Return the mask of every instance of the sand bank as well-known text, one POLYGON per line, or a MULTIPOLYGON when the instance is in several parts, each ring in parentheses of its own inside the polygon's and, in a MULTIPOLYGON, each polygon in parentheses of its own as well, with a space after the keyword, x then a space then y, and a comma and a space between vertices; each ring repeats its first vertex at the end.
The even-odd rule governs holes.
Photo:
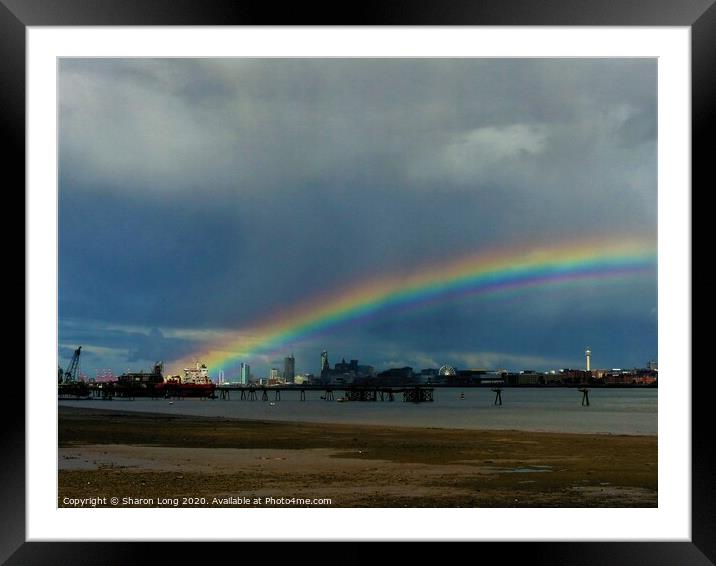
POLYGON ((289 507, 291 498, 331 500, 319 505, 335 507, 655 507, 657 503, 657 437, 649 436, 592 435, 513 431, 485 431, 357 425, 248 421, 214 418, 173 416, 61 407, 59 422, 59 505, 65 497, 150 498, 156 507, 163 498, 199 498, 201 502, 190 506, 266 506, 265 497, 283 498, 289 507))

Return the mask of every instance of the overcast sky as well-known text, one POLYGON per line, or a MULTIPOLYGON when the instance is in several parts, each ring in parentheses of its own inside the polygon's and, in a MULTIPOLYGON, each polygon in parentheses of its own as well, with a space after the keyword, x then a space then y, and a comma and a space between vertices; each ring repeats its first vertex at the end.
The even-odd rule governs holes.
MULTIPOLYGON (((251 327, 267 315, 364 278, 503 246, 556 245, 584 237, 635 237, 657 242, 657 65, 652 59, 61 59, 59 67, 59 296, 60 364, 65 367, 73 349, 82 344, 82 370, 92 378, 98 368, 148 369, 155 360, 175 360, 230 332, 251 327)), ((354 358, 382 369, 388 366, 535 369, 582 367, 584 347, 592 346, 594 367, 640 367, 657 357, 657 277, 639 277, 621 281, 580 284, 558 289, 541 287, 499 297, 486 295, 448 299, 425 308, 399 311, 287 345, 283 351, 246 360, 260 377, 293 350, 298 372, 318 372, 320 351, 327 348, 331 362, 354 358)))

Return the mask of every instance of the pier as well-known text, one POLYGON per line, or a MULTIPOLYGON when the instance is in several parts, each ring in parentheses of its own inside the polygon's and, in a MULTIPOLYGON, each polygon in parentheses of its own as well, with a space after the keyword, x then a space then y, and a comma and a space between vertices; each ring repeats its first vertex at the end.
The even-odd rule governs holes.
POLYGON ((280 401, 282 391, 294 391, 299 392, 299 401, 307 401, 307 393, 320 394, 319 398, 324 401, 385 402, 393 402, 398 395, 402 394, 404 402, 410 402, 417 403, 434 401, 433 386, 384 387, 356 385, 326 386, 247 386, 230 385, 226 386, 219 386, 215 389, 218 398, 222 400, 230 400, 232 395, 240 400, 257 400, 259 393, 262 401, 280 401))
POLYGON ((89 385, 82 382, 76 382, 72 383, 63 383, 58 385, 58 399, 75 399, 90 398, 90 389, 89 385))
POLYGON ((115 398, 131 400, 138 397, 182 399, 187 397, 247 401, 280 401, 282 392, 291 391, 299 392, 299 401, 306 401, 311 393, 324 401, 385 402, 392 402, 401 394, 404 402, 420 403, 434 401, 434 386, 375 386, 353 385, 261 386, 226 385, 203 389, 188 389, 166 383, 161 389, 138 385, 132 386, 114 383, 80 383, 63 385, 58 388, 58 399, 94 399, 111 400, 115 398))
MULTIPOLYGON (((212 387, 191 388, 183 387, 179 384, 164 383, 158 388, 143 383, 93 382, 78 381, 73 383, 63 383, 58 385, 58 400, 110 400, 117 399, 132 400, 136 398, 171 399, 197 398, 227 400, 276 402, 281 400, 283 392, 297 392, 301 402, 317 398, 324 401, 355 402, 393 402, 401 395, 403 402, 418 403, 433 402, 435 390, 489 389, 495 394, 493 404, 500 407, 503 403, 502 392, 506 389, 528 388, 537 389, 553 389, 558 388, 553 386, 519 386, 503 385, 491 387, 487 385, 459 386, 432 384, 389 385, 363 384, 265 385, 219 385, 212 387)), ((574 389, 581 393, 581 406, 590 406, 589 388, 582 386, 559 387, 574 389)))

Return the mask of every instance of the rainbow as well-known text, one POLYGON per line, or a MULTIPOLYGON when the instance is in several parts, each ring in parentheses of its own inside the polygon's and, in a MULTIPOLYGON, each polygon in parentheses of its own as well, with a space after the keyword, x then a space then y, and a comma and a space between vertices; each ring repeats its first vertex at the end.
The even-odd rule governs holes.
POLYGON ((487 293, 580 281, 592 282, 655 272, 657 256, 654 244, 634 239, 614 239, 610 240, 593 240, 530 248, 505 248, 482 252, 440 263, 431 262, 412 270, 360 281, 347 288, 321 294, 239 330, 176 362, 178 368, 195 359, 202 360, 212 370, 242 360, 250 361, 251 357, 317 334, 341 324, 379 315, 389 309, 401 309, 419 306, 457 296, 487 293))

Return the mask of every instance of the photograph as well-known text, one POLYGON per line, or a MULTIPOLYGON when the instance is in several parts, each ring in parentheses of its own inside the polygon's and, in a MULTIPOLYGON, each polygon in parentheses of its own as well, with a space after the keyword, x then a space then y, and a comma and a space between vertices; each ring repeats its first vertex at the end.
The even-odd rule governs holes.
POLYGON ((646 57, 59 57, 57 61, 57 508, 107 508, 659 508, 658 455, 659 293, 659 59, 646 57))
POLYGON ((8 402, 3 416, 0 564, 15 565, 179 563, 258 549, 281 561, 318 542, 312 560, 333 560, 347 542, 349 561, 362 562, 395 548, 406 561, 446 547, 540 564, 714 564, 714 502, 709 380, 692 377, 692 191, 712 177, 707 137, 713 116, 715 0, 574 3, 469 2, 356 5, 350 16, 306 5, 286 16, 261 5, 151 1, 0 0, 0 109, 6 141, 7 187, 24 186, 25 308, 24 402, 8 402))

